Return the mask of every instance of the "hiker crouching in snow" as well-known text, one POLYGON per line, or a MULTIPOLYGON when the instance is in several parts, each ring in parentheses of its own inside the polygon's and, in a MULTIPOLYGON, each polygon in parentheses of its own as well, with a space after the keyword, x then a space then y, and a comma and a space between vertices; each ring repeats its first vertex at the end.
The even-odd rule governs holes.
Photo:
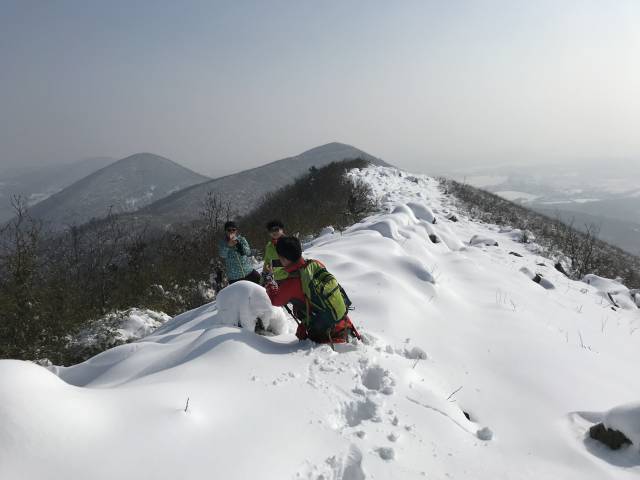
POLYGON ((288 274, 284 269, 279 259, 276 249, 276 245, 279 239, 285 236, 284 225, 280 220, 271 220, 265 225, 270 238, 270 240, 265 247, 264 254, 264 260, 262 274, 262 284, 265 285, 272 281, 278 282, 287 278, 288 274))
POLYGON ((281 237, 276 244, 276 249, 280 262, 289 276, 278 283, 272 282, 267 285, 267 292, 274 306, 285 306, 290 302, 293 306, 293 314, 299 325, 295 335, 301 340, 308 338, 318 343, 344 343, 348 341, 350 333, 360 340, 360 336, 348 316, 348 308, 351 303, 333 275, 328 272, 323 264, 316 260, 302 258, 301 244, 296 237, 281 237))
POLYGON ((253 268, 250 257, 251 253, 247 240, 238 233, 238 226, 234 221, 229 221, 224 224, 225 236, 219 244, 219 254, 225 261, 229 284, 242 280, 247 280, 258 284, 260 280, 260 274, 253 268))

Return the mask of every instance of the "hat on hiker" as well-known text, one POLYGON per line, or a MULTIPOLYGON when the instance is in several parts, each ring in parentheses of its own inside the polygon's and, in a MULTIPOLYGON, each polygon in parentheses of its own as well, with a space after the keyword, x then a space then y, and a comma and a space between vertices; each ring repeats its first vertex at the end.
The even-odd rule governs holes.
POLYGON ((298 261, 302 255, 302 250, 300 242, 298 238, 294 237, 281 237, 278 241, 276 245, 276 250, 278 255, 292 262, 298 261))
POLYGON ((271 231, 276 229, 280 229, 284 230, 284 225, 280 220, 274 219, 269 221, 266 225, 266 230, 271 231))
POLYGON ((224 225, 224 229, 225 231, 231 229, 238 229, 238 225, 233 221, 227 221, 224 225))

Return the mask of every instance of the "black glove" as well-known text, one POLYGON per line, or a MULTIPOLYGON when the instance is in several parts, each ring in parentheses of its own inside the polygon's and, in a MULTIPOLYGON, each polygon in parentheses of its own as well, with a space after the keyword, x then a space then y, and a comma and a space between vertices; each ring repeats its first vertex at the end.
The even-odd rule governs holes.
POLYGON ((296 337, 300 340, 304 340, 308 338, 308 332, 305 326, 301 323, 297 326, 296 337))
POLYGON ((236 248, 239 254, 242 255, 246 255, 244 251, 243 247, 240 241, 239 240, 236 244, 236 248))

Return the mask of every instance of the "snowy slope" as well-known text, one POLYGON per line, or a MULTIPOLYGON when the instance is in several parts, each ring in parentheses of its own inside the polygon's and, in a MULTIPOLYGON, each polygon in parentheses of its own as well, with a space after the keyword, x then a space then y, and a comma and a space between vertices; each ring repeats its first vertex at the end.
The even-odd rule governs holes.
POLYGON ((280 312, 268 306, 262 289, 241 283, 229 287, 217 301, 181 315, 140 341, 114 348, 77 366, 49 370, 28 362, 0 361, 0 479, 101 479, 371 479, 632 479, 640 476, 640 445, 612 453, 585 437, 588 428, 617 406, 639 401, 640 310, 628 301, 614 311, 605 292, 614 285, 614 300, 630 294, 624 287, 591 277, 590 284, 568 280, 528 247, 513 240, 516 235, 470 221, 459 212, 433 179, 379 166, 353 172, 370 183, 386 210, 341 233, 323 235, 307 246, 305 256, 322 260, 344 285, 357 309, 351 315, 365 337, 364 344, 342 346, 336 351, 296 340, 280 312), (255 314, 269 320, 278 335, 262 337, 233 325, 250 326, 255 314), (543 273, 546 289, 530 279, 534 273, 543 273), (480 241, 470 247, 472 236, 497 242, 480 241), (454 212, 459 222, 446 220, 454 212))

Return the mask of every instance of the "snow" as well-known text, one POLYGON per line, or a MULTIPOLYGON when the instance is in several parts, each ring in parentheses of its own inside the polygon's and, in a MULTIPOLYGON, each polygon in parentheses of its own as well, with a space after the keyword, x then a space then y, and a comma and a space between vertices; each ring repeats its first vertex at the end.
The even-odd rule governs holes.
POLYGON ((594 274, 588 274, 583 277, 582 281, 594 287, 597 291, 602 292, 608 292, 615 293, 628 292, 629 289, 621 283, 619 279, 609 279, 598 276, 594 274))
POLYGON ((254 330, 258 319, 262 320, 263 328, 279 336, 290 331, 295 332, 295 324, 292 319, 288 319, 281 308, 273 307, 263 287, 248 281, 239 281, 220 291, 217 297, 217 303, 218 313, 215 317, 214 325, 225 325, 240 326, 251 331, 254 330))
POLYGON ((332 235, 335 233, 335 229, 331 226, 326 226, 328 227, 325 227, 320 231, 319 236, 332 235))
POLYGON ((510 238, 515 241, 519 242, 523 242, 523 239, 527 241, 523 243, 529 243, 535 241, 535 236, 531 231, 527 230, 523 231, 524 230, 508 227, 501 227, 499 230, 500 233, 508 233, 510 238))
POLYGON ((28 196, 28 206, 32 206, 44 200, 45 200, 57 192, 53 191, 49 191, 47 192, 37 193, 33 193, 28 196))
POLYGON ((162 312, 157 312, 147 309, 139 309, 135 308, 129 310, 118 330, 119 337, 125 341, 141 338, 149 334, 169 320, 170 316, 162 312))
POLYGON ((614 306, 633 311, 637 310, 638 304, 635 294, 622 284, 620 279, 608 279, 600 277, 594 274, 588 274, 583 277, 582 281, 591 286, 604 301, 611 302, 614 306))
POLYGON ((541 196, 533 194, 524 192, 507 190, 508 191, 499 191, 493 192, 497 195, 510 201, 515 201, 530 202, 534 201, 541 196))
POLYGON ((151 184, 148 191, 142 193, 140 196, 127 198, 123 201, 124 206, 123 211, 134 211, 142 206, 147 205, 152 202, 154 197, 156 186, 151 184))
POLYGON ((632 443, 640 455, 640 401, 618 406, 612 409, 605 414, 603 422, 605 427, 622 432, 632 443))
POLYGON ((472 246, 498 246, 498 242, 493 238, 488 236, 482 235, 473 235, 468 243, 472 246))
POLYGON ((416 217, 422 220, 424 220, 431 224, 435 223, 435 216, 433 212, 429 208, 423 204, 418 203, 414 202, 408 202, 407 205, 411 210, 416 217))
POLYGON ((106 342, 111 345, 133 341, 151 334, 155 330, 171 319, 171 317, 163 312, 159 312, 148 309, 131 308, 131 309, 112 312, 93 322, 90 326, 79 333, 77 337, 72 340, 72 342, 84 347, 89 347, 106 342))
MULTIPOLYGON (((520 243, 494 225, 474 223, 459 211, 453 198, 442 193, 436 179, 380 166, 352 172, 371 186, 383 210, 338 234, 325 235, 306 244, 305 257, 321 259, 343 284, 356 308, 349 314, 364 336, 364 342, 331 347, 297 341, 292 332, 295 325, 279 310, 270 307, 260 287, 241 281, 221 291, 216 301, 176 317, 146 337, 111 349, 77 366, 45 368, 28 362, 0 360, 0 478, 15 479, 201 479, 376 479, 469 478, 482 480, 525 478, 633 479, 640 475, 640 456, 636 450, 607 451, 588 437, 588 429, 615 406, 638 402, 637 369, 640 357, 640 309, 611 309, 598 288, 608 289, 616 281, 594 278, 589 284, 566 279, 532 245, 520 243), (256 335, 252 329, 258 316, 276 332, 269 336, 256 335), (471 248, 467 242, 473 237, 494 239, 499 246, 471 248), (556 288, 545 289, 530 279, 538 272, 556 288), (435 224, 422 216, 425 210, 433 213, 435 224), (459 222, 446 219, 453 212, 459 222), (431 234, 443 240, 434 244, 431 234)), ((627 423, 628 417, 615 415, 612 421, 627 423)))

